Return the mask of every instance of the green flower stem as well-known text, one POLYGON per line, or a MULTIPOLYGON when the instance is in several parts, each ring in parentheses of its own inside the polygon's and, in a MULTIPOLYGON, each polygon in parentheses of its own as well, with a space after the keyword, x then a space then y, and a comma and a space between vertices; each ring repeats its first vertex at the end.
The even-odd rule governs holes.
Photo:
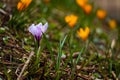
POLYGON ((40 52, 41 47, 39 45, 39 47, 36 54, 35 55, 36 58, 35 65, 38 65, 41 53, 40 52))

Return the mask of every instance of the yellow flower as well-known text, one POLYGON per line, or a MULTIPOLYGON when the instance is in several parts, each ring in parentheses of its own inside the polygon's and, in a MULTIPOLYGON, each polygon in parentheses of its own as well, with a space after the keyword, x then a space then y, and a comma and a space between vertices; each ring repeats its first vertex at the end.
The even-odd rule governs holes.
POLYGON ((73 28, 77 21, 78 17, 75 15, 72 14, 65 17, 66 24, 67 22, 68 24, 71 28, 73 28))
POLYGON ((83 9, 84 9, 84 10, 86 14, 90 14, 90 13, 92 10, 92 5, 88 4, 86 4, 83 9))
POLYGON ((117 25, 116 21, 113 19, 111 20, 109 20, 108 24, 112 30, 113 29, 117 26, 117 25))
POLYGON ((89 0, 76 0, 76 2, 79 6, 83 8, 86 4, 88 1, 89 0))
POLYGON ((99 9, 101 10, 97 10, 97 14, 96 14, 99 19, 104 19, 105 18, 107 13, 105 12, 107 11, 103 10, 99 9))
POLYGON ((88 38, 90 31, 89 27, 85 27, 85 30, 82 29, 84 28, 80 28, 77 32, 78 36, 83 40, 84 40, 84 41, 88 38))
POLYGON ((18 2, 17 7, 18 10, 21 11, 28 7, 32 0, 22 0, 18 2))

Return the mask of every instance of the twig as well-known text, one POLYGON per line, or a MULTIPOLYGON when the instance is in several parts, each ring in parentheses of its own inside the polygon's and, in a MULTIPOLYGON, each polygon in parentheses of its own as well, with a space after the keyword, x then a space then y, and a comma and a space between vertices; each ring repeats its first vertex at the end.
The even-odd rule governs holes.
POLYGON ((29 56, 22 69, 18 77, 17 76, 17 80, 21 80, 22 75, 29 63, 31 59, 34 54, 34 52, 31 52, 29 56))
POLYGON ((115 80, 119 80, 118 79, 115 73, 114 72, 113 70, 112 73, 112 74, 115 80))
POLYGON ((8 13, 6 12, 2 9, 0 7, 0 13, 6 15, 8 13))
POLYGON ((84 75, 80 73, 79 72, 77 76, 85 80, 92 80, 92 79, 91 75, 84 75))
POLYGON ((24 64, 20 64, 17 68, 15 72, 16 75, 19 76, 18 72, 21 66, 25 65, 24 64))

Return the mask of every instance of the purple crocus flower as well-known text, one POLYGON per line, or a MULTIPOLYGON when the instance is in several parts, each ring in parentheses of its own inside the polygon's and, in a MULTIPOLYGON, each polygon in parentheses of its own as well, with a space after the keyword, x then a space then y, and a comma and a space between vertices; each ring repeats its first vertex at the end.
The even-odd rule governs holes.
POLYGON ((43 33, 47 30, 48 26, 48 23, 47 23, 43 25, 41 24, 43 23, 40 23, 36 25, 34 24, 33 24, 28 28, 29 32, 31 32, 34 37, 35 37, 38 42, 38 44, 41 38, 43 33))

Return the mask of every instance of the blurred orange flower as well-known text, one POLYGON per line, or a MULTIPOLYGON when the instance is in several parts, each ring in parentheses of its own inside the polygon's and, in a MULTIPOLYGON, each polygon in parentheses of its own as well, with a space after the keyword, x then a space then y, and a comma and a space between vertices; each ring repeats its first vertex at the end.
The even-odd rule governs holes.
POLYGON ((92 10, 92 5, 88 4, 87 4, 84 6, 84 10, 86 14, 90 14, 90 13, 92 10))
POLYGON ((117 26, 116 20, 112 19, 113 20, 109 20, 108 24, 112 30, 113 29, 117 26))
POLYGON ((75 15, 72 14, 65 17, 66 24, 67 22, 68 24, 71 28, 73 28, 77 21, 78 17, 75 15))
POLYGON ((86 4, 88 1, 89 0, 76 0, 76 2, 79 6, 83 8, 86 4))
POLYGON ((21 11, 28 7, 32 0, 22 0, 18 2, 17 7, 18 10, 21 11))
POLYGON ((104 19, 105 18, 107 14, 105 10, 100 9, 96 11, 98 12, 96 14, 99 19, 104 19))
POLYGON ((77 32, 78 36, 83 40, 84 40, 84 41, 88 38, 90 31, 89 27, 85 27, 85 30, 82 29, 84 28, 80 28, 77 32))

